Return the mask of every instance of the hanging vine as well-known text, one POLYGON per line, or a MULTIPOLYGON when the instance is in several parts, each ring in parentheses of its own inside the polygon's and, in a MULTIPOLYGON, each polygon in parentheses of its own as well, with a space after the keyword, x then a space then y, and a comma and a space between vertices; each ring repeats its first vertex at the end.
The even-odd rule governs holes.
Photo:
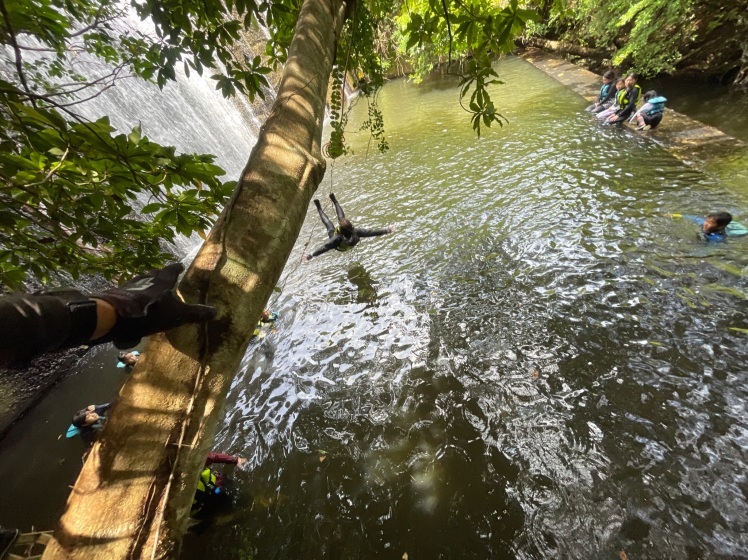
POLYGON ((341 41, 337 48, 336 64, 331 76, 330 115, 331 137, 326 149, 326 155, 332 159, 352 152, 345 139, 345 132, 352 104, 346 105, 345 86, 347 81, 354 88, 358 89, 361 95, 367 99, 368 107, 368 117, 361 126, 360 131, 368 130, 371 136, 376 142, 380 152, 385 152, 388 148, 385 136, 383 116, 377 105, 377 94, 384 82, 382 65, 378 55, 372 53, 371 45, 375 43, 376 30, 382 17, 381 14, 377 15, 361 3, 357 3, 354 14, 348 21, 341 36, 341 41))
POLYGON ((348 121, 349 110, 344 110, 344 90, 343 81, 345 74, 345 69, 337 64, 333 69, 331 76, 332 80, 332 87, 330 99, 330 124, 332 131, 326 154, 329 158, 334 159, 342 155, 349 153, 349 149, 345 142, 344 132, 348 121))

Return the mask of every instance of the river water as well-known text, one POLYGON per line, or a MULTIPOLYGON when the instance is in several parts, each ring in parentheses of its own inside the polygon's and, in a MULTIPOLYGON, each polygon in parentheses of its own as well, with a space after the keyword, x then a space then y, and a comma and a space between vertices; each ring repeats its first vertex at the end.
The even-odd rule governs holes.
MULTIPOLYGON (((303 266, 289 260, 283 293, 271 305, 282 315, 275 330, 257 343, 232 387, 216 449, 248 456, 251 467, 237 474, 238 507, 200 538, 185 541, 185 557, 235 558, 252 549, 259 558, 477 558, 615 558, 623 548, 630 558, 748 558, 746 362, 748 322, 746 283, 748 238, 708 245, 698 240, 693 223, 664 217, 660 213, 704 213, 722 208, 747 222, 748 191, 720 178, 720 161, 709 172, 688 167, 649 141, 626 131, 598 127, 581 111, 583 100, 518 58, 499 65, 504 85, 494 91, 509 124, 476 138, 458 104, 454 81, 436 78, 418 87, 401 80, 388 84, 380 94, 391 150, 385 157, 368 148, 364 134, 348 134, 356 154, 330 168, 318 196, 334 191, 350 218, 362 228, 397 223, 395 235, 365 240, 351 253, 323 255, 303 266)), ((324 242, 324 231, 312 205, 294 256, 324 242)), ((358 123, 366 113, 362 104, 351 118, 358 123)))
MULTIPOLYGON (((495 88, 496 102, 510 122, 476 137, 458 104, 456 81, 436 77, 417 87, 401 79, 388 84, 379 95, 391 151, 379 156, 356 126, 366 115, 364 101, 353 112, 348 138, 356 153, 330 166, 318 193, 331 217, 335 216, 326 194, 334 191, 347 214, 359 228, 397 224, 396 234, 365 240, 351 252, 323 255, 301 266, 300 253, 322 244, 326 236, 313 205, 271 307, 281 315, 274 329, 253 343, 230 392, 215 450, 248 456, 249 469, 234 472, 237 505, 200 536, 185 539, 183 558, 324 558, 359 559, 616 558, 621 549, 631 558, 748 558, 748 421, 746 417, 748 336, 748 237, 714 245, 698 241, 695 224, 661 215, 726 210, 748 224, 748 183, 736 180, 748 167, 742 158, 714 162, 705 170, 684 164, 647 139, 623 130, 599 127, 583 112, 584 100, 520 59, 507 59, 498 66, 505 85, 495 88)), ((26 519, 47 526, 62 504, 33 505, 41 489, 17 494, 26 519)), ((83 379, 78 389, 84 393, 96 381, 83 379)), ((50 474, 47 483, 70 484, 50 474)))

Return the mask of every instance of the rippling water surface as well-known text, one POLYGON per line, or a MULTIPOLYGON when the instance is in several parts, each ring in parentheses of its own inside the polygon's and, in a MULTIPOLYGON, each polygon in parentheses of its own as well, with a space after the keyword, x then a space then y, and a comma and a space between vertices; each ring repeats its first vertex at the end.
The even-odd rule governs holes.
MULTIPOLYGON (((583 111, 584 101, 519 59, 509 59, 498 66, 505 85, 496 89, 497 103, 510 123, 476 138, 458 104, 455 83, 439 78, 418 87, 401 80, 386 85, 380 96, 391 150, 383 156, 368 148, 364 134, 348 135, 356 153, 330 168, 317 194, 334 217, 327 195, 332 189, 355 224, 365 228, 397 223, 396 234, 363 241, 354 251, 322 255, 304 266, 296 265, 302 250, 324 243, 325 233, 313 205, 287 270, 282 292, 270 305, 282 315, 274 331, 255 343, 230 393, 216 448, 250 457, 250 469, 235 474, 239 495, 236 509, 201 537, 186 542, 187 553, 234 559, 253 549, 259 558, 477 558, 616 558, 623 548, 630 558, 748 558, 746 377, 748 238, 708 245, 698 240, 694 224, 661 216, 665 212, 702 214, 724 208, 746 223, 747 189, 728 188, 716 177, 685 166, 650 141, 624 131, 597 127, 583 111)), ((351 119, 360 122, 366 111, 362 101, 351 119)))
MULTIPOLYGON (((282 293, 271 305, 282 314, 275 331, 255 343, 231 391, 216 448, 249 456, 251 469, 237 473, 238 507, 201 537, 186 542, 186 553, 232 559, 251 549, 261 558, 414 558, 613 558, 623 548, 631 558, 748 558, 746 375, 748 313, 745 300, 748 238, 709 246, 697 240, 693 224, 660 216, 661 212, 702 213, 725 208, 744 221, 748 189, 729 188, 716 177, 687 167, 644 138, 592 124, 579 97, 518 59, 499 65, 505 83, 495 93, 509 124, 476 138, 458 104, 453 82, 439 78, 417 88, 401 80, 385 87, 380 98, 391 148, 384 157, 374 152, 363 135, 348 135, 356 154, 331 167, 317 195, 323 200, 332 189, 353 221, 362 228, 397 223, 397 234, 363 241, 353 252, 324 255, 303 266, 289 260, 282 293)), ((324 231, 312 205, 294 257, 324 241, 324 231)), ((351 120, 364 118, 363 101, 351 120)))

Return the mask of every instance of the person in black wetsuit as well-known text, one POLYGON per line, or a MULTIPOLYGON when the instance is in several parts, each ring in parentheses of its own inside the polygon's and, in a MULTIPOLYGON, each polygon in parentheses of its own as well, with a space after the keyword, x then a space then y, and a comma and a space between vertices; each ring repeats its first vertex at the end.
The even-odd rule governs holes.
POLYGON ((65 437, 70 438, 76 435, 80 435, 86 446, 91 447, 99 437, 104 427, 107 417, 103 415, 111 408, 111 403, 106 403, 102 405, 90 405, 86 408, 79 411, 73 416, 72 422, 65 437))
POLYGON ((641 88, 637 83, 639 76, 635 73, 629 73, 625 79, 626 91, 622 98, 619 109, 608 118, 607 122, 610 124, 621 124, 627 120, 635 112, 637 103, 641 96, 641 88))
POLYGON ((339 227, 335 227, 324 212, 318 199, 313 200, 321 219, 327 230, 329 241, 324 245, 310 254, 302 254, 302 262, 307 262, 313 258, 333 249, 343 252, 350 249, 359 243, 360 238, 381 236, 396 231, 393 225, 383 228, 370 230, 355 228, 349 220, 345 218, 344 213, 337 201, 334 194, 331 192, 330 197, 334 205, 339 222, 339 227))

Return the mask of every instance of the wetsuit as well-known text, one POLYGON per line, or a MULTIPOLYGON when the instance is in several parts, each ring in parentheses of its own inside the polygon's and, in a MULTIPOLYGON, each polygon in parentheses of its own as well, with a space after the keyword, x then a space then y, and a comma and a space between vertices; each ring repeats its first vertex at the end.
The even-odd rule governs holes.
POLYGON ((16 365, 44 352, 86 344, 95 330, 97 318, 95 303, 76 290, 65 290, 43 294, 17 294, 0 297, 0 364, 16 365))
POLYGON ((619 103, 620 107, 615 113, 616 118, 611 124, 621 123, 630 117, 635 111, 637 103, 641 95, 641 88, 638 84, 634 84, 633 86, 625 90, 625 93, 619 103))
POLYGON ((602 85, 597 99, 595 104, 589 106, 589 107, 585 110, 594 114, 599 113, 609 108, 614 103, 616 94, 615 81, 610 82, 602 85))
MULTIPOLYGON (((350 249, 359 243, 360 238, 381 236, 390 233, 391 229, 385 228, 375 229, 371 230, 356 228, 351 236, 347 236, 340 232, 340 228, 335 227, 323 211, 319 202, 315 200, 316 205, 321 219, 327 230, 329 241, 324 245, 311 253, 310 258, 318 256, 333 249, 343 252, 350 249)), ((338 219, 341 220, 345 218, 343 211, 335 198, 331 194, 331 200, 333 201, 338 219)))

